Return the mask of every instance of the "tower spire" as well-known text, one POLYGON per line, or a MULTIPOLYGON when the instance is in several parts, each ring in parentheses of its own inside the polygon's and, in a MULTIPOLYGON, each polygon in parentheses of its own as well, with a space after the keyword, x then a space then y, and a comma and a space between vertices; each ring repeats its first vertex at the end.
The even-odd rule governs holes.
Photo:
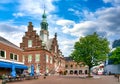
POLYGON ((43 42, 47 42, 49 34, 48 28, 48 24, 46 19, 47 19, 46 13, 45 10, 45 4, 44 7, 44 11, 42 17, 42 21, 40 25, 41 25, 40 36, 43 42))
POLYGON ((42 22, 47 22, 46 18, 47 18, 45 11, 45 4, 44 6, 44 11, 42 17, 43 18, 42 22))

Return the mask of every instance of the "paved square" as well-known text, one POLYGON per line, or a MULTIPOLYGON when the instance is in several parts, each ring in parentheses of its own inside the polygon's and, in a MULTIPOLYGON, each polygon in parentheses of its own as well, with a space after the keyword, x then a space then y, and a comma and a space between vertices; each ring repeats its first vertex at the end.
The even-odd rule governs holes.
POLYGON ((120 84, 120 82, 118 82, 117 78, 116 78, 113 76, 96 76, 93 78, 81 78, 77 76, 47 76, 45 80, 42 75, 40 78, 39 76, 39 79, 26 80, 22 81, 14 82, 6 83, 9 84, 120 84))

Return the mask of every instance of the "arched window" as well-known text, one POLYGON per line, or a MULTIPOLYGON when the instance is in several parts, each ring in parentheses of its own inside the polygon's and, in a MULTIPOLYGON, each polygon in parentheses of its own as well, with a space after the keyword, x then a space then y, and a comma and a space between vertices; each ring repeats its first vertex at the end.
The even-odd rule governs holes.
POLYGON ((68 68, 68 65, 65 65, 65 68, 68 68))
POLYGON ((73 68, 73 65, 70 65, 71 68, 73 68))

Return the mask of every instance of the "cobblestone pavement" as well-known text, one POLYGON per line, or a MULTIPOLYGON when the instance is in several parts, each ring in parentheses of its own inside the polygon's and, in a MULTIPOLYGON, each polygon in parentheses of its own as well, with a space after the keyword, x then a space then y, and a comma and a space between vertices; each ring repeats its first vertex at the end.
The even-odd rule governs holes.
POLYGON ((39 79, 26 80, 22 81, 12 82, 6 83, 9 84, 120 84, 120 82, 118 82, 117 78, 116 78, 113 76, 94 76, 94 78, 85 78, 81 76, 47 76, 45 80, 42 75, 40 78, 39 76, 39 79))

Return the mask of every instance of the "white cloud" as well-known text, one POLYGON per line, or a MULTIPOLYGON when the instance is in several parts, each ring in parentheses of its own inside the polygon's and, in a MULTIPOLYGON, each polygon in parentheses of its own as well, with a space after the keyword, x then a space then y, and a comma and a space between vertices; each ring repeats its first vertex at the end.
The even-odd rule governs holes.
POLYGON ((43 14, 44 8, 44 2, 45 4, 45 9, 47 14, 51 14, 49 13, 55 10, 55 8, 53 4, 52 5, 53 0, 43 0, 45 1, 39 0, 28 0, 30 1, 24 0, 19 0, 19 4, 20 4, 17 11, 19 11, 18 14, 19 12, 22 13, 20 12, 24 13, 25 16, 38 17, 39 15, 39 17, 43 14))
POLYGON ((71 51, 72 51, 74 46, 73 47, 74 43, 79 39, 72 39, 72 40, 64 37, 60 37, 59 40, 59 46, 65 56, 69 56, 71 51))
POLYGON ((86 32, 89 34, 89 32, 93 31, 94 28, 94 31, 96 31, 97 23, 93 21, 85 21, 85 22, 81 22, 81 23, 75 23, 76 22, 70 21, 70 20, 62 20, 62 21, 61 20, 60 21, 57 21, 60 24, 62 25, 62 31, 63 31, 63 33, 70 34, 70 35, 76 36, 76 37, 84 36, 86 32), (74 26, 71 28, 68 26, 67 25, 71 25, 69 22, 71 22, 75 24, 72 24, 74 26), (66 21, 68 21, 67 23, 66 21), (90 31, 91 28, 91 31, 90 31), (69 23, 69 24, 68 24, 69 23), (67 25, 66 24, 67 24, 67 25))
POLYGON ((120 17, 120 7, 118 6, 119 7, 115 7, 100 9, 95 12, 91 12, 84 10, 86 11, 83 11, 85 19, 87 20, 83 21, 79 22, 81 23, 77 23, 73 22, 75 23, 73 27, 74 28, 70 28, 65 25, 61 25, 64 27, 62 28, 64 33, 67 33, 71 35, 77 36, 81 36, 92 33, 93 31, 102 32, 107 32, 107 36, 110 36, 111 33, 112 35, 116 33, 114 32, 118 32, 120 35, 119 31, 120 27, 120 19, 119 21, 120 17))
MULTIPOLYGON (((92 34, 94 32, 98 32, 98 34, 104 37, 107 37, 111 44, 115 39, 120 39, 118 36, 120 36, 120 13, 119 9, 120 11, 120 6, 113 6, 115 7, 103 8, 99 9, 95 12, 90 12, 86 10, 83 11, 84 17, 85 19, 84 20, 79 22, 80 23, 77 23, 71 20, 58 20, 57 23, 58 24, 62 26, 62 33, 63 33, 70 35, 78 37, 76 38, 76 42, 81 36, 89 35, 87 34, 92 34), (68 26, 67 27, 67 23, 74 25, 72 27, 72 28, 68 26)), ((73 38, 72 40, 66 41, 61 42, 61 46, 63 46, 63 51, 65 51, 69 52, 69 55, 71 51, 69 49, 73 50, 71 49, 74 48, 70 46, 74 46, 74 42, 71 41, 74 40, 73 38), (71 45, 68 43, 73 43, 71 45)), ((70 9, 70 11, 74 11, 72 10, 70 9)))
POLYGON ((6 39, 18 46, 19 46, 20 41, 21 43, 22 37, 23 36, 25 31, 26 31, 26 26, 24 25, 18 26, 10 24, 3 22, 5 23, 0 23, 0 27, 2 27, 0 29, 1 33, 0 31, 0 36, 5 37, 5 39, 6 39), (21 38, 20 39, 20 37, 21 37, 21 38))
POLYGON ((110 3, 115 6, 119 6, 120 4, 120 0, 102 0, 106 3, 110 3))
POLYGON ((13 16, 17 17, 15 18, 19 17, 23 17, 24 15, 24 14, 20 12, 18 13, 13 13, 13 16))
POLYGON ((73 15, 74 15, 79 17, 83 15, 82 14, 80 10, 76 10, 72 8, 70 8, 67 10, 73 13, 73 15))
POLYGON ((62 19, 64 20, 59 20, 55 23, 58 25, 65 26, 70 25, 74 25, 75 24, 74 21, 68 20, 62 19))
POLYGON ((72 12, 76 11, 72 8, 69 8, 68 11, 72 12))

